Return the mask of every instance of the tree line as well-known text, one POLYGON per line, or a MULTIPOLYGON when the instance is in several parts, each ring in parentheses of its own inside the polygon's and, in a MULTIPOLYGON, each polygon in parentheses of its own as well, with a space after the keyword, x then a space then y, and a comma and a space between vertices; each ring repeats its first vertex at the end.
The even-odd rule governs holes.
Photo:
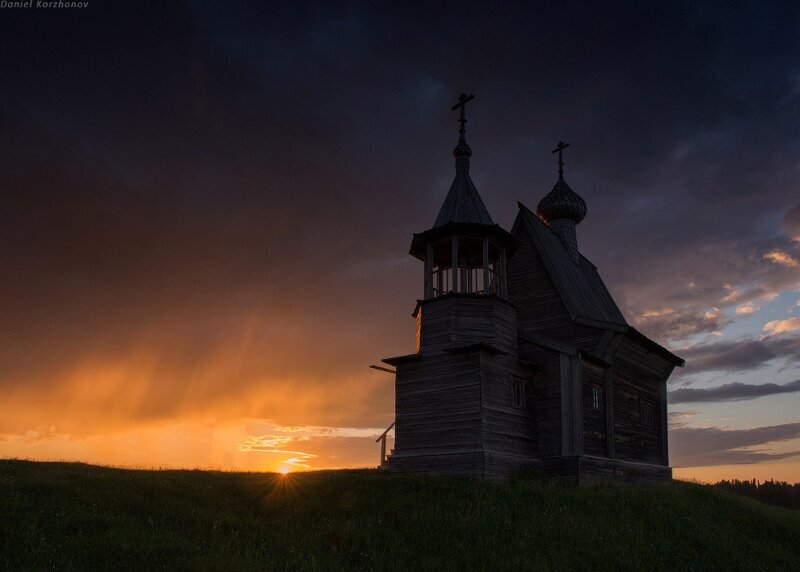
POLYGON ((800 509, 800 483, 792 484, 787 482, 770 480, 759 482, 755 479, 751 480, 722 480, 712 485, 716 487, 749 497, 770 504, 792 509, 800 509))

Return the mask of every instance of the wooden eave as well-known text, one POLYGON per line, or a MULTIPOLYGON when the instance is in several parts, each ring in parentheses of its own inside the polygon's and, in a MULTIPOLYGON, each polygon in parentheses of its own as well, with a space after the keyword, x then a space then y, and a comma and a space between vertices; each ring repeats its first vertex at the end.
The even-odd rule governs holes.
POLYGON ((518 339, 531 344, 543 347, 568 355, 577 355, 577 348, 560 341, 537 333, 524 331, 518 329, 518 339))
POLYGON ((516 249, 519 242, 514 236, 497 224, 466 223, 458 222, 451 222, 413 235, 412 243, 409 252, 414 257, 423 260, 425 255, 425 247, 430 243, 456 235, 460 237, 488 237, 498 242, 507 250, 507 254, 511 255, 516 249))
POLYGON ((592 319, 590 318, 578 317, 574 319, 575 323, 609 331, 620 333, 624 333, 628 330, 629 326, 616 323, 592 319))
POLYGON ((477 293, 450 292, 434 298, 424 299, 418 299, 411 316, 416 319, 421 308, 426 304, 449 297, 472 298, 482 299, 493 298, 513 308, 517 308, 514 304, 508 300, 495 294, 488 295, 477 293))
POLYGON ((681 367, 685 367, 685 360, 681 358, 651 339, 631 326, 629 326, 626 334, 644 346, 650 351, 666 359, 676 366, 681 367))
POLYGON ((403 363, 407 363, 419 360, 424 356, 420 353, 418 353, 404 355, 386 358, 380 360, 384 363, 391 365, 396 366, 403 363))
POLYGON ((578 349, 578 354, 585 359, 598 365, 605 367, 612 367, 613 364, 605 359, 593 353, 583 349, 578 349))
POLYGON ((477 343, 458 345, 453 345, 444 350, 450 353, 468 353, 478 351, 485 351, 492 354, 508 355, 506 351, 501 349, 494 345, 486 342, 477 342, 477 343))

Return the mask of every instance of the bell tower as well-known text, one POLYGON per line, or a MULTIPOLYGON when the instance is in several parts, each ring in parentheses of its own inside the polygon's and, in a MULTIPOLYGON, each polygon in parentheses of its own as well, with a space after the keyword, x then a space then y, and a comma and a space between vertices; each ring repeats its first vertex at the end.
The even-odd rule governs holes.
POLYGON ((390 470, 467 474, 483 477, 517 464, 519 455, 528 458, 533 437, 527 406, 525 392, 525 372, 521 372, 517 355, 517 310, 508 300, 506 261, 516 247, 517 241, 509 232, 494 223, 470 176, 471 149, 466 140, 465 106, 474 96, 462 94, 452 110, 459 110, 459 140, 453 152, 455 160, 455 177, 432 227, 413 236, 410 254, 423 262, 423 289, 413 314, 417 321, 417 353, 383 360, 396 367, 395 402, 395 448, 388 460, 390 470), (519 417, 522 430, 513 438, 493 433, 500 424, 493 421, 494 415, 509 416, 519 417))
POLYGON ((451 293, 462 293, 507 298, 505 270, 507 249, 515 241, 510 235, 493 222, 469 174, 472 151, 466 141, 465 133, 466 129, 465 106, 475 96, 462 94, 452 110, 460 109, 459 141, 453 152, 456 172, 453 182, 432 228, 425 232, 414 235, 410 252, 414 256, 424 262, 424 294, 423 299, 427 300, 451 293))
MULTIPOLYGON (((484 308, 484 312, 495 305, 489 299, 507 300, 506 261, 516 242, 512 236, 493 221, 469 174, 472 151, 466 140, 465 105, 475 97, 461 93, 458 103, 451 108, 460 111, 459 126, 459 140, 453 152, 455 160, 455 177, 432 227, 428 230, 414 235, 409 253, 424 263, 424 279, 423 296, 418 304, 414 314, 418 322, 418 351, 430 343, 438 343, 445 333, 429 327, 428 314, 446 306, 448 313, 457 310, 457 315, 467 320, 468 308, 484 308), (450 299, 447 304, 430 304, 440 298, 450 299)), ((489 341, 498 333, 486 322, 480 332, 452 329, 444 337, 449 341, 458 340, 489 341)))

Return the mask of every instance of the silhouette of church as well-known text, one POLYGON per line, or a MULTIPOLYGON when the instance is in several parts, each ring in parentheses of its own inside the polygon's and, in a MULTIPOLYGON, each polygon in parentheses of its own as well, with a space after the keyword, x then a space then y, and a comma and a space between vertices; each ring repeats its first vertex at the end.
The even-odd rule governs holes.
POLYGON ((626 321, 592 263, 579 252, 575 228, 588 212, 585 201, 568 186, 563 175, 563 143, 558 144, 559 176, 554 188, 540 201, 535 213, 521 203, 511 233, 494 223, 469 174, 471 150, 465 139, 465 105, 472 97, 463 94, 452 110, 460 110, 460 137, 454 151, 456 175, 432 228, 413 236, 410 253, 424 263, 424 294, 413 314, 417 322, 417 353, 382 360, 396 368, 395 445, 385 464, 391 471, 465 475, 490 479, 503 478, 524 467, 534 467, 576 484, 611 479, 659 481, 672 478, 668 460, 666 382, 675 366, 683 366, 683 360, 633 328, 626 321))

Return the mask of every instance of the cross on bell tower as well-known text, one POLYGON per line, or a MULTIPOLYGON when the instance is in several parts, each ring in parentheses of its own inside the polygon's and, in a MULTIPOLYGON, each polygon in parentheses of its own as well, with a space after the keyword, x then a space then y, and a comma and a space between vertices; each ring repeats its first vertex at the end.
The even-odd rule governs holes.
POLYGON ((453 152, 456 163, 456 171, 465 173, 469 171, 469 165, 472 152, 468 144, 466 143, 465 134, 467 120, 465 116, 465 110, 466 104, 474 98, 474 95, 468 95, 463 93, 459 96, 458 103, 451 107, 451 111, 460 110, 459 125, 459 140, 453 152))
POLYGON ((465 111, 466 103, 474 99, 474 95, 468 95, 463 93, 459 96, 458 103, 452 106, 451 110, 454 111, 458 109, 460 110, 459 126, 460 124, 459 133, 463 139, 465 132, 465 126, 467 122, 465 115, 465 111))

